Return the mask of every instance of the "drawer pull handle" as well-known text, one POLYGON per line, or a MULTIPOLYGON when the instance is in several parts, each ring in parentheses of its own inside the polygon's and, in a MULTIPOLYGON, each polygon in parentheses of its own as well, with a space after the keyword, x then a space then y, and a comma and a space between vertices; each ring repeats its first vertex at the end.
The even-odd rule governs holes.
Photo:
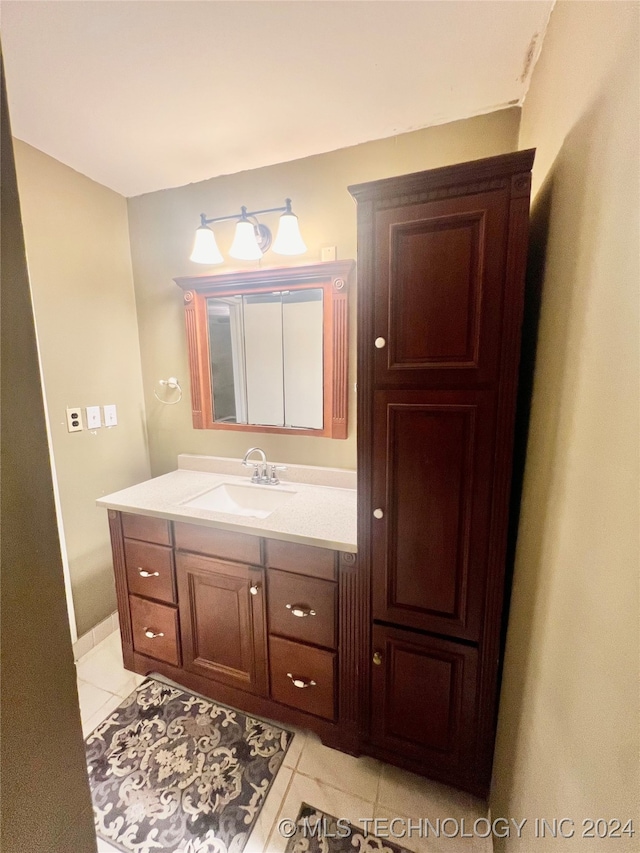
POLYGON ((290 604, 286 604, 285 607, 290 611, 293 616, 301 618, 309 616, 313 616, 317 615, 315 610, 305 607, 301 605, 290 604))
POLYGON ((147 638, 151 639, 164 637, 164 632, 155 632, 149 628, 144 628, 144 634, 147 638))
POLYGON ((382 664, 382 654, 377 651, 373 653, 373 663, 378 666, 382 664))
POLYGON ((158 571, 152 572, 145 570, 140 567, 138 567, 138 571, 140 576, 143 578, 157 577, 159 576, 159 572, 158 571))
POLYGON ((374 343, 376 348, 381 349, 385 347, 386 345, 386 340, 382 337, 377 337, 374 343))
POLYGON ((302 678, 292 676, 292 673, 287 673, 287 676, 292 682, 295 687, 301 689, 316 686, 316 682, 313 680, 306 680, 302 678))
POLYGON ((257 595, 259 591, 259 585, 257 584, 251 584, 249 590, 251 595, 257 595))
POLYGON ((378 508, 373 511, 373 515, 376 519, 380 519, 383 518, 384 514, 383 510, 380 508, 378 508))

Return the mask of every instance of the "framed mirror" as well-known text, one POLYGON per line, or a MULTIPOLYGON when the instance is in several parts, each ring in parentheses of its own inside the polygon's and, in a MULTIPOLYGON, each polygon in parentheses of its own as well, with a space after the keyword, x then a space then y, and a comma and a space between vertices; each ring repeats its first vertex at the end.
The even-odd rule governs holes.
POLYGON ((347 438, 348 354, 348 281, 355 265, 352 260, 308 265, 174 279, 184 291, 187 337, 190 371, 193 425, 200 429, 232 429, 256 432, 273 432, 347 438))

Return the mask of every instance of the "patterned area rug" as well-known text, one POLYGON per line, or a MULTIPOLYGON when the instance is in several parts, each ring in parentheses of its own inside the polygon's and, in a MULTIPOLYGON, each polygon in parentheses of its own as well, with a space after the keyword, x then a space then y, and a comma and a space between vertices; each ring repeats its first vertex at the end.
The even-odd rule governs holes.
POLYGON ((296 823, 295 834, 289 839, 285 853, 357 853, 406 853, 410 851, 386 838, 379 838, 369 834, 343 819, 339 819, 303 802, 296 823))
POLYGON ((150 678, 145 681, 85 740, 97 835, 127 853, 241 853, 293 736, 288 731, 150 678))

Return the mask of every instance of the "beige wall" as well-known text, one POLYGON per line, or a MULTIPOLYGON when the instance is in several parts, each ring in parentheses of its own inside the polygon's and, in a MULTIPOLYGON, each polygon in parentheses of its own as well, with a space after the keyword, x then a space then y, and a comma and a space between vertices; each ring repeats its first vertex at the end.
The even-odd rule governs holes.
POLYGON ((45 418, 12 148, 2 76, 1 161, 1 369, 2 391, 1 418, 1 596, 1 729, 2 803, 0 822, 0 846, 7 853, 95 853, 96 844, 69 628, 66 613, 63 573, 54 502, 45 418))
POLYGON ((83 634, 116 608, 106 511, 95 506, 96 498, 149 477, 138 338, 130 256, 126 199, 22 142, 16 141, 16 160, 28 262, 59 491, 78 632, 83 634), (110 404, 117 404, 118 427, 69 434, 66 426, 65 407, 110 404))
POLYGON ((542 304, 531 423, 501 703, 491 806, 493 815, 530 819, 529 834, 495 848, 511 851, 638 849, 638 409, 639 151, 638 4, 561 2, 556 5, 522 113, 520 147, 536 146, 533 255, 545 251, 542 304), (531 839, 534 817, 574 818, 579 836, 584 818, 635 818, 636 837, 609 843, 577 837, 570 841, 531 839))
MULTIPOLYGON (((211 217, 234 213, 244 204, 252 210, 280 205, 291 196, 309 252, 287 263, 319 261, 321 246, 337 246, 338 258, 356 258, 356 208, 346 188, 351 184, 516 150, 520 109, 510 109, 311 157, 129 199, 129 218, 152 470, 155 475, 175 468, 178 452, 241 456, 251 444, 259 444, 273 460, 355 468, 355 291, 351 296, 350 409, 349 439, 341 441, 297 436, 272 436, 268 434, 194 430, 191 425, 188 371, 181 290, 171 281, 175 276, 200 274, 225 267, 207 268, 188 261, 200 211, 211 217), (152 397, 155 381, 177 375, 186 392, 180 405, 163 406, 152 397)), ((216 231, 224 255, 232 239, 232 226, 228 224, 216 231)), ((268 252, 263 261, 265 266, 278 266, 288 261, 268 252)), ((272 216, 268 221, 274 227, 278 219, 272 216)))

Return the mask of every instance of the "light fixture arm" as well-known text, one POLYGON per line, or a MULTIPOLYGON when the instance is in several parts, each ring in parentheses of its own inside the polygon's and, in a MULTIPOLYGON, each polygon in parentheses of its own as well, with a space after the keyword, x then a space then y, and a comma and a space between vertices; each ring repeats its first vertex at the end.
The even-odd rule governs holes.
POLYGON ((271 213, 291 213, 291 199, 287 198, 284 206, 270 208, 253 211, 248 211, 245 206, 241 206, 241 213, 232 215, 209 218, 203 213, 200 214, 201 227, 205 227, 213 223, 238 219, 247 219, 261 215, 271 213))

